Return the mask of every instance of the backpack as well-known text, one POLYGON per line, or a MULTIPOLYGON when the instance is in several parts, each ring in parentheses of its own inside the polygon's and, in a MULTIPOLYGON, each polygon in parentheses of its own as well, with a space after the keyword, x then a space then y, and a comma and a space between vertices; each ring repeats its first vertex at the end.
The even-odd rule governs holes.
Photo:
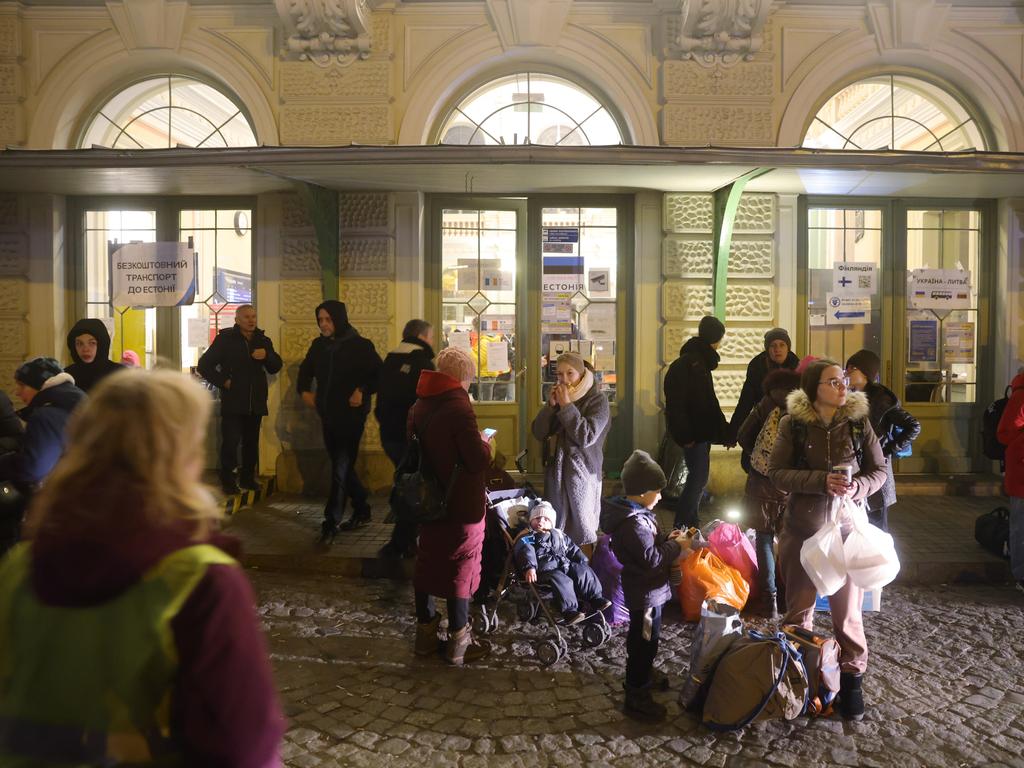
POLYGON ((769 461, 779 430, 779 424, 783 415, 781 407, 776 407, 768 416, 757 436, 750 455, 750 466, 761 475, 767 477, 769 468, 769 461))
POLYGON ((753 722, 770 719, 793 720, 805 711, 808 701, 808 683, 800 651, 782 632, 772 635, 751 630, 747 636, 735 640, 716 666, 703 709, 703 722, 709 729, 717 731, 733 731, 741 729, 753 722))
MULTIPOLYGON (((394 483, 390 498, 391 509, 396 519, 418 524, 443 520, 447 517, 451 492, 460 471, 460 466, 456 464, 446 489, 442 489, 441 483, 424 459, 424 451, 421 439, 414 423, 413 433, 404 456, 395 472, 394 483)), ((430 416, 424 428, 425 432, 437 411, 430 416)))
POLYGON ((998 507, 981 515, 976 519, 974 533, 976 541, 987 550, 1002 558, 1009 558, 1009 510, 1005 507, 998 507))
POLYGON ((801 653, 808 682, 808 701, 806 714, 814 716, 828 716, 839 690, 840 678, 840 650, 837 642, 832 636, 815 632, 796 625, 785 626, 783 631, 789 640, 796 644, 801 653))
MULTIPOLYGON (((794 447, 796 451, 796 468, 807 469, 807 464, 803 453, 807 437, 807 427, 805 423, 791 418, 794 447)), ((864 452, 863 448, 864 430, 864 419, 859 420, 851 420, 847 422, 850 428, 851 436, 855 457, 859 468, 863 467, 864 452)))
POLYGON ((989 405, 983 413, 981 434, 983 454, 991 460, 1001 462, 1005 460, 1006 447, 997 439, 998 426, 1004 411, 1008 404, 1011 388, 1007 387, 1004 393, 1004 397, 996 400, 989 405))

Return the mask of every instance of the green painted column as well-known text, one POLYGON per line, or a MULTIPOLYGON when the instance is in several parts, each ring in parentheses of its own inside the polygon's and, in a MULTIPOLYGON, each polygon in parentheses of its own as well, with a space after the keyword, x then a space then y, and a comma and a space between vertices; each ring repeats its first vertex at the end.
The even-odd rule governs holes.
POLYGON ((298 189, 309 212, 316 232, 321 273, 323 300, 337 299, 339 295, 339 195, 337 191, 324 188, 314 184, 302 183, 298 189))
POLYGON ((714 225, 713 246, 713 314, 724 323, 726 311, 726 294, 729 256, 735 219, 743 191, 748 182, 771 171, 771 168, 758 168, 744 174, 728 185, 713 192, 713 221, 714 225))

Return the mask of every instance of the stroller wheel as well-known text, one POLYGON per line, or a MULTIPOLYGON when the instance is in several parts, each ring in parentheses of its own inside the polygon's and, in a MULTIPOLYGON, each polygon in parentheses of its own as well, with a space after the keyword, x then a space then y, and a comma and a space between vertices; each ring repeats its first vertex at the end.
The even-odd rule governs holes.
POLYGON ((544 666, 550 666, 557 662, 562 656, 562 649, 555 641, 549 640, 539 642, 536 648, 536 654, 538 658, 544 666))
POLYGON ((490 630, 490 623, 486 609, 487 608, 482 608, 481 610, 475 613, 472 620, 473 631, 478 635, 486 635, 490 630))
POLYGON ((607 639, 604 628, 601 623, 589 623, 584 626, 582 631, 584 644, 588 647, 593 648, 601 646, 607 639))
POLYGON ((500 624, 499 618, 496 609, 491 613, 488 630, 487 629, 488 633, 493 633, 499 628, 500 624))

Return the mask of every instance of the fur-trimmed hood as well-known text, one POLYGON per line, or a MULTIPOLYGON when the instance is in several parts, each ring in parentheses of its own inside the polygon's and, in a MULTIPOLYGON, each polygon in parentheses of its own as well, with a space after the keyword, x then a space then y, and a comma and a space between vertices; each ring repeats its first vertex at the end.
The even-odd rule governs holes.
MULTIPOLYGON (((801 388, 791 392, 787 397, 787 412, 791 417, 808 425, 823 426, 819 417, 806 393, 801 388)), ((869 414, 869 405, 867 396, 863 393, 850 391, 847 395, 847 402, 838 409, 831 425, 823 425, 831 427, 848 420, 861 420, 867 418, 869 414)))

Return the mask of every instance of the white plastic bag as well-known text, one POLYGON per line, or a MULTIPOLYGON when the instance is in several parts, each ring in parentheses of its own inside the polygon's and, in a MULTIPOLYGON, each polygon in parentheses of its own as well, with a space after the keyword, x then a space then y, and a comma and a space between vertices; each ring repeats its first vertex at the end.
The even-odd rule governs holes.
MULTIPOLYGON (((900 570, 900 564, 895 548, 892 536, 868 522, 866 513, 862 508, 850 509, 854 527, 843 544, 843 550, 848 578, 857 586, 865 590, 876 590, 892 582, 900 570)), ((849 501, 847 506, 854 506, 849 501)))
POLYGON ((835 518, 834 505, 830 500, 828 520, 820 530, 805 541, 801 548, 800 557, 801 564, 817 590, 818 594, 827 596, 835 593, 846 583, 847 571, 841 530, 835 518))

